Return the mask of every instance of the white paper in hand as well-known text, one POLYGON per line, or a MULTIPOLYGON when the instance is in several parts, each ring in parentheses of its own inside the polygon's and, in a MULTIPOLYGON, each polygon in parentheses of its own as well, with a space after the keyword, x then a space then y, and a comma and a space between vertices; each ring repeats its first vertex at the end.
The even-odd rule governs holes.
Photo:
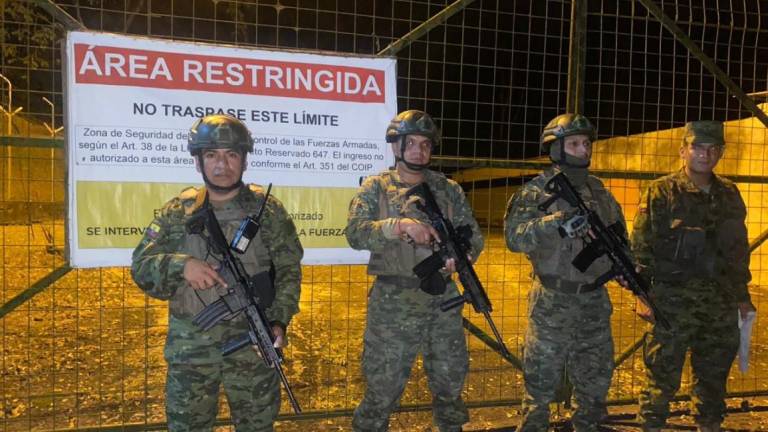
POLYGON ((739 314, 740 344, 738 353, 739 359, 739 369, 742 373, 746 373, 748 368, 748 363, 750 343, 752 329, 756 316, 756 311, 749 311, 744 318, 739 312, 739 314))

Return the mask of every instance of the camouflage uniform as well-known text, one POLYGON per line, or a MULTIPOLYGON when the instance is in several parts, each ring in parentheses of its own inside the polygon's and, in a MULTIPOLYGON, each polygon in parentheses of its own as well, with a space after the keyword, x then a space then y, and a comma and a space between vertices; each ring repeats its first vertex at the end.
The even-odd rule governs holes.
POLYGON ((647 370, 647 388, 641 392, 639 418, 646 428, 662 428, 669 415, 669 403, 679 388, 686 351, 691 350, 691 364, 694 376, 692 398, 696 420, 700 425, 719 424, 723 419, 725 411, 724 399, 728 374, 739 345, 738 314, 737 303, 750 301, 747 284, 750 279, 745 205, 735 184, 714 174, 709 192, 702 191, 689 178, 683 170, 653 181, 643 195, 634 224, 632 243, 637 259, 653 282, 652 293, 660 310, 671 323, 671 331, 656 325, 645 339, 644 358, 647 370))
MULTIPOLYGON (((253 349, 245 348, 224 358, 220 352, 222 344, 248 331, 248 326, 242 314, 231 320, 221 322, 207 332, 203 332, 192 323, 192 318, 207 305, 217 300, 223 288, 219 287, 195 291, 184 281, 183 272, 187 259, 193 257, 206 261, 216 268, 219 262, 201 235, 187 233, 185 225, 191 214, 203 204, 206 189, 189 188, 166 204, 147 230, 143 239, 133 254, 132 275, 138 286, 152 297, 169 301, 169 325, 164 354, 168 364, 166 412, 169 429, 175 431, 188 431, 210 430, 218 412, 219 386, 223 384, 228 400, 233 421, 238 431, 270 431, 280 408, 279 378, 274 371, 266 366, 253 349)), ((261 220, 261 229, 244 255, 239 256, 248 274, 253 276, 274 266, 275 293, 259 293, 267 306, 266 313, 272 323, 286 327, 297 310, 300 288, 300 263, 303 253, 294 225, 280 202, 270 195, 261 220)), ((245 216, 256 214, 264 202, 264 193, 259 186, 242 186, 236 197, 213 209, 225 235, 231 239, 245 216)))
MULTIPOLYGON (((420 289, 419 279, 413 274, 412 267, 433 252, 430 247, 413 245, 392 234, 398 218, 407 217, 427 222, 426 216, 414 208, 412 201, 406 202, 405 193, 410 186, 401 181, 395 169, 367 178, 351 203, 346 234, 352 248, 371 250, 368 272, 377 277, 369 293, 362 368, 367 382, 364 398, 354 413, 353 428, 357 431, 387 431, 390 413, 395 409, 406 384, 416 356, 421 350, 432 396, 434 422, 442 432, 457 431, 469 420, 467 410, 461 398, 461 392, 468 369, 468 355, 462 324, 461 307, 443 313, 439 308, 440 303, 459 294, 455 282, 449 281, 444 295, 430 295, 420 289)), ((442 212, 455 226, 468 225, 472 228, 472 254, 476 258, 482 250, 483 241, 479 228, 460 186, 435 171, 423 170, 425 181, 433 192, 442 212)))
MULTIPOLYGON (((610 328, 611 303, 605 288, 593 282, 611 268, 610 261, 604 256, 599 258, 582 274, 570 263, 585 245, 580 238, 561 237, 558 228, 573 210, 564 200, 557 200, 545 213, 537 207, 551 195, 544 190, 545 183, 557 173, 553 167, 526 184, 510 198, 505 219, 505 239, 510 250, 525 253, 533 265, 534 279, 529 296, 529 323, 526 335, 523 362, 526 393, 524 401, 524 418, 518 431, 546 431, 549 423, 549 405, 553 402, 565 367, 573 384, 576 409, 572 420, 576 431, 593 431, 606 412, 605 403, 614 365, 613 355, 614 349, 610 328)), ((589 208, 595 211, 607 226, 617 223, 624 224, 623 214, 617 202, 598 178, 589 175, 582 186, 574 185, 589 208)))

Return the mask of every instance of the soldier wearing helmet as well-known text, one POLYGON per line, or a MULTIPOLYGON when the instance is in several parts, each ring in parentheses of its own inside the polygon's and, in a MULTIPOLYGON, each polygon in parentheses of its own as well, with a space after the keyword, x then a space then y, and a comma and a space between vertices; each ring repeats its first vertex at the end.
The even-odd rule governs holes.
POLYGON ((220 257, 209 243, 205 229, 192 223, 201 209, 211 206, 229 242, 246 217, 256 215, 263 208, 259 230, 239 258, 249 276, 270 272, 273 276, 273 287, 261 288, 256 294, 272 325, 276 346, 286 346, 286 326, 298 309, 300 286, 300 263, 303 253, 294 225, 281 203, 272 196, 267 197, 261 186, 243 184, 242 177, 247 165, 247 154, 253 151, 253 142, 246 126, 236 118, 226 115, 211 115, 196 121, 189 132, 188 148, 203 179, 204 187, 186 189, 165 205, 146 230, 143 238, 133 254, 132 275, 137 285, 149 296, 169 302, 168 333, 164 353, 168 366, 166 389, 166 411, 169 430, 211 430, 218 411, 219 387, 223 385, 236 429, 240 431, 270 431, 280 408, 279 378, 273 369, 266 367, 254 349, 242 349, 223 358, 221 351, 222 345, 249 330, 243 314, 221 322, 205 332, 193 324, 193 318, 206 306, 219 299, 234 278, 227 273, 220 273, 220 257))
POLYGON ((395 159, 395 166, 379 174, 366 178, 350 205, 346 235, 349 243, 354 249, 371 251, 368 273, 376 277, 369 293, 362 368, 367 383, 363 399, 354 412, 352 428, 356 431, 376 431, 387 430, 390 415, 396 407, 404 389, 413 363, 419 352, 423 355, 425 370, 433 396, 433 419, 440 432, 459 431, 468 418, 468 413, 461 396, 464 380, 468 371, 468 355, 462 324, 461 308, 441 312, 439 305, 459 292, 449 275, 455 271, 453 260, 446 260, 442 283, 423 285, 413 271, 415 265, 432 254, 437 234, 429 224, 426 215, 417 209, 415 198, 407 198, 406 193, 411 187, 426 181, 443 213, 456 226, 469 225, 472 231, 472 256, 476 258, 483 248, 483 239, 477 222, 460 186, 440 173, 428 169, 432 152, 440 141, 440 133, 432 118, 423 111, 409 110, 394 116, 386 130, 385 139, 391 144, 395 159))
POLYGON ((215 194, 224 194, 227 198, 234 195, 242 185, 242 174, 246 170, 247 154, 253 152, 253 141, 247 127, 240 121, 228 115, 212 115, 197 120, 191 128, 188 137, 188 150, 195 159, 197 169, 202 175, 206 187, 215 194))
POLYGON ((392 148, 395 155, 396 164, 402 164, 408 171, 421 171, 428 168, 431 154, 440 144, 440 134, 432 118, 427 114, 418 110, 409 110, 401 113, 390 121, 385 137, 387 142, 393 144, 392 148), (429 142, 429 152, 416 152, 415 142, 417 136, 425 143, 429 142))
POLYGON ((564 114, 556 117, 544 127, 541 137, 541 150, 549 155, 553 166, 517 190, 509 201, 505 218, 505 240, 510 251, 524 253, 533 264, 534 276, 529 296, 529 324, 525 339, 523 370, 525 382, 524 415, 519 431, 546 431, 549 424, 550 404, 556 401, 556 393, 566 371, 572 384, 576 407, 572 420, 576 432, 595 431, 606 412, 606 398, 613 371, 613 344, 610 328, 611 303, 602 281, 611 268, 610 260, 600 256, 583 274, 571 263, 584 246, 582 236, 590 230, 587 221, 562 199, 556 201, 544 211, 538 207, 551 196, 544 186, 557 173, 564 172, 589 207, 596 212, 606 226, 614 225, 625 230, 624 218, 619 204, 599 179, 588 174, 595 131, 588 118, 578 114, 564 114))
MULTIPOLYGON (((724 126, 720 121, 693 121, 685 125, 679 153, 684 165, 680 170, 651 182, 641 199, 633 226, 632 247, 644 276, 652 282, 652 293, 660 310, 671 323, 670 331, 655 325, 645 339, 644 356, 647 373, 647 383, 640 395, 638 417, 645 431, 661 431, 669 415, 669 405, 680 385, 680 378, 686 355, 689 350, 694 380, 691 394, 692 410, 700 431, 718 432, 725 415, 726 380, 739 346, 738 317, 745 318, 754 311, 747 285, 750 280, 748 240, 745 222, 746 208, 736 184, 713 173, 725 147, 724 126)), ((653 323, 654 316, 643 303, 638 303, 637 312, 643 318, 653 323)))
POLYGON ((552 119, 544 128, 540 139, 542 152, 550 155, 550 160, 556 164, 563 166, 582 168, 588 167, 590 162, 588 157, 566 151, 565 138, 572 136, 582 136, 582 142, 584 138, 589 139, 590 145, 595 139, 595 131, 590 121, 585 117, 579 114, 563 114, 552 119))

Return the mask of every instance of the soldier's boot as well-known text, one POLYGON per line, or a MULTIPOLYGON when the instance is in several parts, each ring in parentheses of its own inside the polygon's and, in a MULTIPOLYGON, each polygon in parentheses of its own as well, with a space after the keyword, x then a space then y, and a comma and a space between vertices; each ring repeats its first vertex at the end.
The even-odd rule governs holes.
POLYGON ((721 432, 721 427, 720 423, 711 423, 707 424, 698 424, 697 427, 697 431, 702 432, 721 432))

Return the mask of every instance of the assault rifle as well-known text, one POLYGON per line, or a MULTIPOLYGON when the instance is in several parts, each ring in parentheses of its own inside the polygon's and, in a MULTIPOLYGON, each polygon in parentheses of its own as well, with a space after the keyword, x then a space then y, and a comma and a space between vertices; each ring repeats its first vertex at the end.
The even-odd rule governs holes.
MULTIPOLYGON (((194 317, 193 323, 206 331, 225 319, 230 319, 243 312, 249 327, 248 332, 240 337, 229 341, 222 347, 222 354, 226 356, 248 345, 254 346, 267 366, 275 369, 286 392, 295 414, 301 413, 301 409, 292 391, 281 365, 284 359, 282 351, 274 346, 275 337, 272 331, 270 323, 258 300, 257 289, 272 289, 272 279, 268 272, 262 272, 252 277, 248 276, 240 260, 234 256, 211 206, 206 199, 205 203, 188 225, 197 225, 198 232, 202 232, 203 227, 207 229, 209 243, 215 252, 222 256, 222 270, 230 273, 236 282, 229 285, 227 293, 218 300, 210 304, 194 317)), ((254 221, 258 230, 260 217, 266 203, 266 198, 260 212, 254 221)))
POLYGON ((663 315, 651 298, 649 285, 645 280, 636 270, 634 262, 626 252, 627 242, 622 225, 618 222, 607 228, 596 212, 590 210, 565 174, 561 172, 552 177, 546 184, 544 189, 553 195, 537 207, 542 211, 546 211, 557 199, 563 199, 576 209, 578 215, 585 217, 589 228, 579 230, 579 234, 586 244, 585 248, 575 257, 572 263, 579 271, 585 272, 596 259, 604 255, 608 257, 612 264, 612 269, 599 277, 597 283, 602 284, 620 275, 627 283, 631 292, 642 300, 652 311, 656 320, 667 330, 671 328, 670 323, 663 315))
POLYGON ((468 256, 471 249, 470 241, 472 234, 471 228, 466 225, 455 229, 451 222, 444 217, 429 187, 425 182, 413 187, 407 192, 406 197, 416 196, 420 198, 416 203, 417 208, 427 216, 430 224, 435 230, 439 236, 438 250, 415 266, 412 271, 421 279, 422 284, 427 283, 433 278, 443 278, 439 272, 447 259, 454 259, 456 268, 463 290, 463 294, 447 300, 440 305, 440 309, 444 312, 457 307, 465 303, 470 303, 476 312, 484 316, 504 356, 512 357, 503 341, 499 332, 490 315, 492 308, 491 303, 478 277, 468 256))

